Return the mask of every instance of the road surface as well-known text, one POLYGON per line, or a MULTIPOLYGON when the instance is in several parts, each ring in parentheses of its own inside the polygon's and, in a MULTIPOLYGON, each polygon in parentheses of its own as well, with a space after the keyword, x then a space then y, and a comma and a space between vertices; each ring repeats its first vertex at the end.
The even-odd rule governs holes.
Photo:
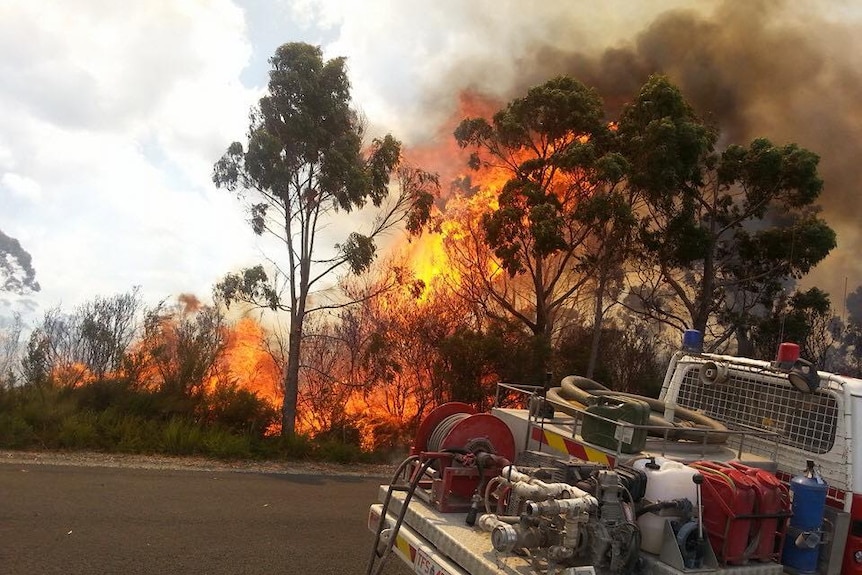
MULTIPOLYGON (((238 575, 243 574, 365 574, 373 537, 365 525, 368 508, 384 478, 353 473, 348 475, 195 469, 155 469, 0 461, 0 573, 5 575, 184 574, 238 575)), ((403 575, 410 572, 394 556, 385 567, 386 575, 403 575)))

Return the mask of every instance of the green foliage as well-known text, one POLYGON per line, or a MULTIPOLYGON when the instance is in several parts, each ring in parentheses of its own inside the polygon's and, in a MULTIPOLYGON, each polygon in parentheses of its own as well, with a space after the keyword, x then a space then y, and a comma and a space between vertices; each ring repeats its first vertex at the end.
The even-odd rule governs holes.
POLYGON ((253 437, 262 438, 268 429, 277 422, 278 412, 268 401, 259 397, 253 392, 233 386, 221 386, 209 395, 206 401, 205 413, 208 421, 229 431, 253 437))
POLYGON ((97 416, 91 412, 85 411, 73 413, 59 422, 56 440, 58 449, 97 449, 101 447, 98 443, 99 434, 96 420, 97 416))
POLYGON ((221 281, 217 283, 214 290, 229 309, 231 302, 242 302, 261 303, 266 307, 273 310, 279 309, 281 305, 279 295, 271 283, 266 272, 261 265, 245 269, 239 273, 229 273, 221 281))
POLYGON ((526 333, 518 324, 495 322, 482 331, 465 328, 460 328, 450 335, 441 339, 437 345, 441 360, 439 376, 446 388, 445 398, 450 401, 462 401, 473 405, 480 411, 488 408, 494 395, 497 382, 504 381, 540 385, 544 383, 547 352, 545 339, 526 333))
POLYGON ((202 451, 202 455, 223 459, 248 459, 254 457, 254 447, 255 439, 248 435, 238 435, 226 429, 216 428, 208 431, 204 440, 204 445, 206 449, 202 451))
POLYGON ((356 463, 368 463, 371 459, 370 455, 362 450, 357 445, 340 441, 324 440, 317 447, 316 454, 319 459, 343 464, 356 463))
POLYGON ((618 123, 618 134, 621 151, 629 165, 628 180, 631 187, 645 194, 652 204, 668 210, 681 198, 684 203, 690 203, 704 181, 705 161, 713 149, 718 137, 717 132, 700 121, 677 87, 664 76, 652 76, 642 88, 631 104, 625 107, 618 123))
POLYGON ((427 221, 438 183, 436 176, 402 165, 401 143, 390 135, 375 139, 366 147, 364 125, 358 113, 352 107, 345 58, 323 59, 321 48, 302 43, 288 43, 279 47, 272 58, 268 90, 251 114, 247 145, 235 141, 213 168, 213 183, 237 194, 248 206, 253 232, 274 236, 285 249, 284 257, 272 257, 277 274, 270 279, 260 266, 224 278, 215 289, 227 305, 236 300, 273 310, 290 312, 290 341, 287 347, 282 432, 289 435, 295 432, 300 360, 304 323, 312 290, 338 270, 348 268, 354 273, 366 272, 374 259, 376 251, 375 239, 406 219, 409 232, 417 234, 427 221), (328 253, 321 253, 319 233, 336 212, 348 212, 365 207, 369 203, 379 210, 367 233, 350 232, 328 253), (398 174, 397 198, 390 194, 392 175, 398 174))
POLYGON ((473 151, 468 165, 475 170, 489 169, 508 178, 497 197, 497 206, 482 214, 480 228, 469 235, 479 245, 469 250, 453 247, 476 288, 468 296, 480 306, 488 306, 491 317, 519 322, 534 335, 532 358, 538 360, 529 379, 541 378, 547 369, 540 362, 548 357, 556 320, 572 307, 580 289, 593 282, 598 294, 611 288, 610 278, 629 253, 629 237, 634 226, 634 204, 620 187, 630 171, 630 160, 618 148, 619 140, 605 118, 602 100, 595 91, 568 77, 558 77, 529 90, 524 97, 512 100, 489 121, 481 118, 466 118, 453 133, 459 146, 473 151), (502 268, 507 274, 497 274, 497 268, 502 268))
MULTIPOLYGON (((648 325, 638 321, 634 321, 624 326, 607 326, 603 328, 601 337, 604 341, 593 378, 611 388, 616 390, 653 397, 657 397, 662 384, 666 364, 661 351, 656 345, 655 339, 649 336, 648 325)), ((592 329, 587 326, 571 326, 563 332, 552 363, 557 382, 567 375, 585 375, 589 360, 589 353, 592 329)))
POLYGON ((258 447, 260 456, 271 458, 298 459, 300 460, 313 458, 315 451, 315 442, 307 435, 298 433, 290 435, 281 435, 277 437, 266 438, 258 447))
MULTIPOLYGON (((151 398, 152 394, 139 390, 126 379, 103 379, 94 381, 73 391, 78 407, 85 410, 104 411, 113 408, 122 411, 131 411, 140 412, 142 408, 143 398, 151 398)), ((153 409, 149 412, 155 414, 158 409, 153 409)))
POLYGON ((406 219, 406 229, 412 235, 419 235, 431 220, 431 212, 439 187, 439 179, 437 175, 421 170, 401 168, 399 172, 399 178, 401 189, 409 190, 411 202, 406 219))
POLYGON ((22 372, 25 384, 37 386, 44 386, 50 384, 50 379, 52 366, 51 353, 51 342, 49 337, 40 329, 36 329, 30 335, 24 357, 22 360, 22 372))
POLYGON ((837 342, 835 353, 830 364, 829 369, 835 372, 857 377, 862 377, 862 285, 855 289, 846 296, 846 322, 835 322, 832 327, 833 334, 837 342))
POLYGON ((817 214, 815 203, 824 185, 817 172, 819 156, 794 144, 777 146, 765 138, 756 138, 747 146, 731 145, 718 154, 714 149, 720 132, 700 120, 678 89, 662 76, 653 76, 621 115, 618 133, 619 148, 627 163, 627 183, 643 203, 639 232, 640 257, 636 261, 643 282, 630 291, 639 301, 634 308, 680 331, 691 327, 707 333, 707 347, 722 344, 760 308, 769 307, 786 282, 804 276, 836 246, 835 234, 817 214))
POLYGON ((159 444, 164 451, 168 453, 180 455, 190 455, 200 453, 205 445, 204 434, 203 430, 199 427, 189 422, 179 418, 171 418, 160 430, 159 444))
POLYGON ((751 355, 756 358, 770 360, 774 358, 780 343, 793 342, 799 345, 802 356, 823 368, 826 358, 826 353, 832 342, 830 330, 833 317, 829 295, 818 288, 812 288, 806 291, 792 293, 788 296, 782 293, 776 300, 766 314, 752 317, 750 327, 742 337, 751 343, 751 355))
POLYGON ((22 414, 18 412, 0 411, 0 443, 3 447, 13 449, 23 449, 34 445, 35 441, 35 434, 32 426, 27 423, 22 414))
POLYGON ((619 155, 605 156, 611 136, 603 117, 603 103, 595 91, 568 77, 558 77, 530 90, 524 98, 515 99, 495 114, 491 124, 480 118, 467 118, 455 129, 455 138, 461 147, 477 148, 478 154, 471 163, 471 167, 504 166, 512 175, 499 196, 499 209, 484 215, 482 223, 487 243, 512 277, 536 268, 533 259, 544 259, 559 252, 571 253, 578 244, 581 235, 578 231, 576 207, 580 201, 592 194, 596 185, 608 182, 608 176, 619 179, 619 155))
POLYGON ((346 241, 343 245, 336 246, 341 250, 345 257, 352 272, 359 274, 368 269, 373 261, 376 247, 372 238, 353 232, 348 237, 346 241))
POLYGON ((264 431, 277 420, 278 412, 270 405, 249 391, 228 387, 217 390, 202 403, 191 405, 158 391, 140 390, 121 380, 106 380, 71 388, 60 388, 29 386, 0 387, 0 449, 51 449, 174 455, 196 455, 224 459, 256 458, 279 459, 317 459, 347 463, 371 461, 375 457, 359 448, 358 432, 336 431, 315 440, 299 434, 287 437, 267 437, 264 431))

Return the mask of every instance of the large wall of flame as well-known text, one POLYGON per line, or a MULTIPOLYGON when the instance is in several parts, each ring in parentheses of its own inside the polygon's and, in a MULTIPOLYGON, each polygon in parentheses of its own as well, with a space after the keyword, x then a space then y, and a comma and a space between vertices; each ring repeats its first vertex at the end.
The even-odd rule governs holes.
MULTIPOLYGON (((463 104, 463 93, 505 101, 558 74, 569 74, 598 89, 612 117, 632 97, 650 74, 665 73, 679 86, 701 115, 721 127, 724 143, 748 144, 753 137, 768 137, 778 144, 795 142, 819 154, 825 186, 820 203, 825 218, 838 234, 839 247, 803 282, 803 287, 817 286, 830 292, 835 309, 840 311, 846 283, 852 292, 862 281, 862 260, 856 255, 862 240, 862 202, 858 201, 857 185, 862 178, 862 70, 855 61, 862 45, 862 35, 842 16, 854 9, 849 2, 831 2, 827 14, 822 4, 772 0, 728 1, 690 3, 660 2, 631 6, 631 15, 617 2, 613 18, 600 10, 599 3, 589 7, 579 2, 549 3, 528 16, 517 14, 508 4, 483 21, 469 20, 471 45, 465 43, 462 55, 436 67, 444 72, 427 85, 421 104, 427 118, 438 118, 438 129, 426 132, 425 139, 438 144, 451 136, 451 114, 463 104)), ((479 8, 459 8, 471 14, 479 8)))

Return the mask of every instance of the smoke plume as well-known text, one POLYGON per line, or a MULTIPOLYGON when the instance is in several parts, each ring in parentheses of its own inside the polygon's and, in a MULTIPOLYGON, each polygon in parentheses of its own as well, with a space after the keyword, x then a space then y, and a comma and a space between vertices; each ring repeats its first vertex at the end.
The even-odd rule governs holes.
POLYGON ((703 118, 719 127, 723 136, 720 145, 749 143, 755 137, 767 137, 779 146, 793 141, 821 156, 820 171, 826 185, 819 202, 823 216, 838 234, 838 248, 803 281, 803 288, 816 286, 830 293, 834 307, 840 310, 846 277, 851 291, 862 282, 862 261, 855 253, 862 240, 862 205, 856 189, 862 163, 862 73, 853 60, 862 45, 859 35, 833 11, 828 17, 811 11, 807 3, 765 0, 738 2, 729 0, 714 6, 713 11, 674 9, 659 14, 638 30, 613 34, 621 39, 614 45, 597 49, 587 41, 580 49, 570 36, 584 30, 583 15, 565 7, 526 36, 519 34, 517 53, 506 54, 505 42, 496 55, 462 60, 452 65, 446 77, 427 93, 429 107, 453 98, 443 94, 445 87, 458 86, 463 91, 487 95, 503 102, 523 94, 529 88, 559 74, 567 74, 600 91, 612 120, 652 73, 669 75, 703 118))

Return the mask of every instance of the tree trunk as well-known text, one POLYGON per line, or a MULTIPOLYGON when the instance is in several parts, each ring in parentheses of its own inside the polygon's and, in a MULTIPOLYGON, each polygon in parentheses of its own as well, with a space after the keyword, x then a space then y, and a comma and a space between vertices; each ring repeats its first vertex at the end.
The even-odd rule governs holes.
POLYGON ((290 332, 288 346, 288 355, 284 371, 283 386, 284 396, 282 408, 282 437, 293 437, 296 432, 296 423, 299 379, 300 357, 302 334, 302 318, 295 316, 291 319, 290 332))
POLYGON ((606 275, 600 272, 598 283, 596 289, 592 340, 586 375, 587 378, 593 378, 598 357, 603 321, 603 295, 606 283, 606 275))
POLYGON ((737 343, 737 355, 744 357, 755 357, 754 347, 748 335, 748 332, 746 328, 742 326, 738 326, 736 329, 737 343))

